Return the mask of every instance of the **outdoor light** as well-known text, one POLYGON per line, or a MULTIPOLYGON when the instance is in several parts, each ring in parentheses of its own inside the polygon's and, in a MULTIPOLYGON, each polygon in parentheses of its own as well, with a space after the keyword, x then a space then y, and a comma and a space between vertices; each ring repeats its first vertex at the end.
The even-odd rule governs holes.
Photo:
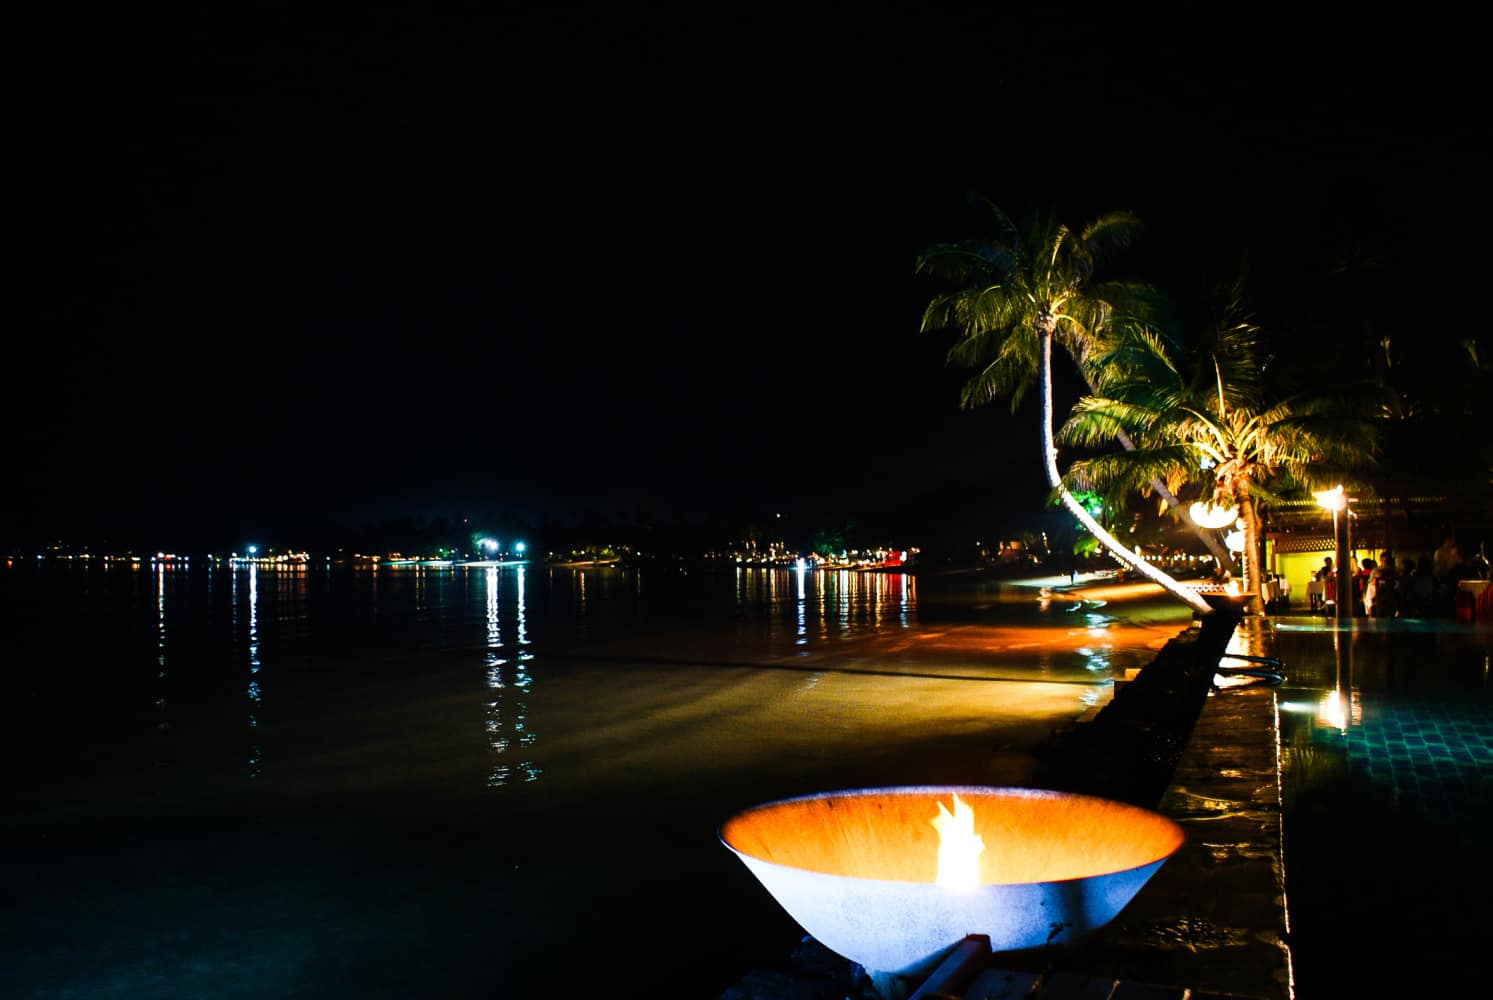
POLYGON ((1200 501, 1192 504, 1189 509, 1189 515, 1196 525, 1204 528, 1219 529, 1227 526, 1236 520, 1236 512, 1231 508, 1227 508, 1211 503, 1204 503, 1200 501))
POLYGON ((1347 510, 1349 502, 1341 484, 1331 490, 1315 491, 1313 495, 1318 504, 1332 513, 1334 546, 1336 562, 1335 575, 1334 617, 1341 623, 1349 620, 1352 610, 1352 569, 1350 565, 1351 541, 1351 528, 1347 517, 1340 518, 1338 514, 1347 510))
POLYGON ((516 553, 521 554, 525 552, 526 548, 525 542, 520 542, 515 543, 514 549, 516 553))
POLYGON ((485 538, 481 540, 481 544, 486 551, 490 554, 496 553, 499 548, 499 541, 489 538, 485 538))
POLYGON ((1331 490, 1317 491, 1312 494, 1319 505, 1328 510, 1339 511, 1346 509, 1348 500, 1342 486, 1338 485, 1331 490))
POLYGON ((257 554, 257 546, 253 545, 247 546, 247 551, 250 556, 253 556, 257 554))

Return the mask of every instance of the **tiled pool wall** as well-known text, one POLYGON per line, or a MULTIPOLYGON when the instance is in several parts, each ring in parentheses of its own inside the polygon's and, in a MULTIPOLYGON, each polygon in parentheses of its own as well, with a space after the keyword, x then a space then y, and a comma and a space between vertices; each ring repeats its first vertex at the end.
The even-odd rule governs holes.
POLYGON ((1485 849, 1493 846, 1493 829, 1487 824, 1490 786, 1493 782, 1493 721, 1485 704, 1412 702, 1404 704, 1371 697, 1366 710, 1376 723, 1350 727, 1343 738, 1350 768, 1387 792, 1396 804, 1413 812, 1470 847, 1485 849))

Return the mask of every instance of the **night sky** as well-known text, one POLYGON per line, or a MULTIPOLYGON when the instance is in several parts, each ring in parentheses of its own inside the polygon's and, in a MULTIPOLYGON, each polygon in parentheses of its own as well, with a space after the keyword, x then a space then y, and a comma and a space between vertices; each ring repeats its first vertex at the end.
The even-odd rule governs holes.
POLYGON ((1132 209, 1148 228, 1130 263, 1139 277, 1177 287, 1231 271, 1245 255, 1265 296, 1301 278, 1321 247, 1363 241, 1392 256, 1408 314, 1484 279, 1474 252, 1487 228, 1480 62, 1456 26, 1099 20, 1012 14, 1000 5, 804 5, 651 13, 628 6, 464 17, 370 14, 317 22, 295 13, 180 17, 8 15, 4 38, 9 104, 3 544, 51 537, 150 545, 205 544, 279 532, 312 542, 343 525, 467 514, 527 523, 600 516, 884 524, 906 534, 1017 515, 1042 499, 1034 406, 959 412, 948 336, 918 333, 920 311, 935 288, 912 270, 920 248, 981 233, 969 194, 985 195, 1019 218, 1041 208, 1078 224, 1105 210, 1132 209))

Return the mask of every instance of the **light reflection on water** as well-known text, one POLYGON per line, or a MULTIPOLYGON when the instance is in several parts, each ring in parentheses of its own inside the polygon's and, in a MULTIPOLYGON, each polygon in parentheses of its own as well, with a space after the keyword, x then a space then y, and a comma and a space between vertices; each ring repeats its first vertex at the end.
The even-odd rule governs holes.
MULTIPOLYGON (((248 581, 248 663, 249 681, 247 692, 250 703, 248 726, 252 731, 258 728, 257 710, 263 698, 258 676, 262 666, 260 658, 260 643, 258 619, 258 566, 252 563, 247 567, 248 581)), ((263 753, 257 742, 251 742, 249 750, 248 759, 249 777, 258 778, 262 772, 263 753)))
MULTIPOLYGON (((251 566, 216 570, 156 569, 152 595, 155 727, 166 731, 166 757, 193 778, 178 793, 224 795, 233 778, 214 764, 217 745, 228 737, 214 663, 233 661, 239 666, 239 770, 271 792, 315 798, 380 785, 413 785, 454 803, 475 760, 467 738, 480 735, 482 787, 493 791, 555 781, 563 788, 589 787, 609 774, 658 782, 707 766, 780 766, 779 745, 828 760, 854 758, 857 739, 913 738, 920 727, 957 735, 1033 709, 1032 692, 1040 692, 1043 716, 1072 716, 1107 699, 1112 672, 1143 664, 1177 627, 1135 625, 1094 599, 1047 607, 1037 594, 981 584, 974 591, 943 588, 921 603, 917 577, 897 573, 748 569, 722 574, 533 568, 522 564, 331 571, 251 566), (464 734, 455 704, 471 698, 478 729, 464 734), (469 654, 480 668, 480 688, 463 679, 460 663, 469 654), (536 608, 530 581, 536 571, 544 582, 536 608)), ((105 575, 82 593, 99 601, 111 590, 105 575)), ((116 628, 128 631, 129 608, 115 603, 116 628)), ((132 779, 155 785, 162 775, 142 771, 132 779)), ((112 657, 127 672, 129 651, 121 647, 112 657)))
MULTIPOLYGON (((165 758, 221 791, 231 779, 213 765, 225 715, 239 719, 241 774, 286 792, 385 782, 412 783, 454 795, 469 757, 448 701, 477 697, 483 787, 496 790, 551 781, 588 784, 609 762, 584 763, 576 750, 615 738, 624 748, 607 759, 649 760, 658 781, 678 766, 669 757, 721 760, 721 733, 768 753, 777 735, 822 717, 836 720, 817 732, 842 757, 869 731, 855 713, 920 692, 901 709, 911 724, 956 731, 982 726, 990 707, 1015 703, 1014 688, 969 689, 968 681, 1066 684, 1050 691, 1056 713, 1077 713, 1106 699, 1111 672, 1144 663, 1177 626, 1135 626, 1093 599, 1044 609, 1036 594, 982 584, 967 592, 934 591, 931 602, 920 600, 918 578, 902 574, 747 569, 721 574, 495 566, 324 571, 251 565, 219 570, 156 567, 151 594, 154 728, 165 730, 165 758), (215 672, 226 654, 241 670, 236 713, 220 700, 215 672), (480 667, 480 689, 465 687, 458 664, 469 649, 480 667), (762 726, 766 738, 742 740, 736 729, 762 726), (428 740, 414 742, 391 734, 433 729, 428 740), (541 573, 540 605, 533 605, 533 573, 541 573)), ((127 635, 131 610, 108 597, 116 581, 105 572, 80 592, 117 617, 112 627, 127 635)), ((128 672, 129 650, 112 652, 117 669, 128 672)), ((899 729, 881 721, 878 735, 899 729)))
POLYGON ((791 635, 800 653, 807 653, 826 641, 884 628, 910 628, 916 601, 916 578, 903 574, 855 572, 844 570, 810 572, 805 566, 792 569, 743 568, 735 571, 736 599, 744 617, 750 621, 765 620, 769 641, 791 635))
POLYGON ((166 717, 167 698, 165 692, 167 675, 166 670, 166 624, 165 601, 166 566, 164 563, 157 565, 156 576, 157 646, 157 677, 160 693, 156 703, 160 711, 157 729, 165 730, 170 727, 166 717))
POLYGON ((487 683, 493 699, 487 703, 486 729, 489 747, 497 758, 487 776, 487 787, 500 788, 514 781, 533 782, 539 779, 543 769, 525 752, 537 742, 537 735, 530 726, 528 699, 533 688, 532 655, 526 648, 525 566, 511 567, 515 604, 514 612, 515 638, 512 660, 514 667, 511 683, 505 679, 504 670, 511 658, 503 656, 502 626, 500 595, 504 581, 499 567, 488 567, 484 573, 487 610, 487 683))

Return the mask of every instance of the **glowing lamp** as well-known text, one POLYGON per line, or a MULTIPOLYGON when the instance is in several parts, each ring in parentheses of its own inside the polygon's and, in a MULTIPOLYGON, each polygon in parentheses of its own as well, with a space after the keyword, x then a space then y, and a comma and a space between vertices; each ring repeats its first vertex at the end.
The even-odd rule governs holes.
POLYGON ((1312 494, 1319 506, 1332 511, 1341 511, 1347 508, 1348 501, 1342 486, 1338 485, 1331 490, 1317 491, 1312 494))
POLYGON ((1189 515, 1195 524, 1203 528, 1218 529, 1228 526, 1236 520, 1237 515, 1233 509, 1199 501, 1192 504, 1189 508, 1189 515))
POLYGON ((751 808, 727 820, 718 835, 795 921, 821 944, 875 974, 924 976, 968 934, 987 934, 995 951, 1069 942, 1110 922, 1185 840, 1176 822, 1146 809, 1094 797, 1045 790, 975 786, 924 786, 849 790, 788 799, 751 808), (952 812, 944 805, 957 792, 952 812))

